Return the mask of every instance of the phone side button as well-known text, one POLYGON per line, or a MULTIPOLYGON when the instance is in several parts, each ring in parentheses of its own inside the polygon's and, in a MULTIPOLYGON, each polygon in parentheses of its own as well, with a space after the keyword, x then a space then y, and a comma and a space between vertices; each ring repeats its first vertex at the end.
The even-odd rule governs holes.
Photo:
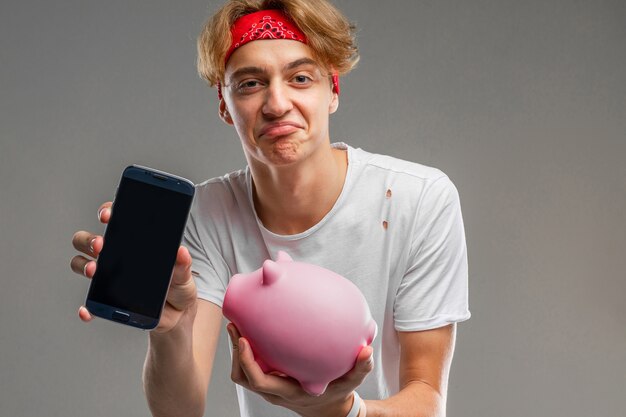
POLYGON ((126 313, 118 311, 114 311, 111 318, 117 321, 125 323, 129 321, 130 317, 130 315, 126 313))

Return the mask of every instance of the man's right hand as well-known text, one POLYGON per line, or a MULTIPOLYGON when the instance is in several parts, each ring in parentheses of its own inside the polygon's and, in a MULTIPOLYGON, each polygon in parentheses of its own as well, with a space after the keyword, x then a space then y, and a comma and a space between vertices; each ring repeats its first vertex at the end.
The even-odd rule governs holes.
MULTIPOLYGON (((176 327, 183 317, 191 315, 192 322, 197 310, 197 293, 195 283, 191 274, 192 259, 187 249, 181 245, 178 250, 172 278, 169 288, 165 306, 158 325, 153 331, 160 333, 164 333, 176 327)), ((72 271, 88 278, 92 278, 96 270, 96 259, 101 251, 104 243, 103 237, 86 231, 77 231, 71 241, 75 249, 87 256, 79 255, 72 257, 70 264, 72 271)), ((107 224, 110 218, 112 202, 106 202, 98 209, 98 217, 103 224, 107 224)), ((85 306, 81 306, 78 311, 79 318, 87 323, 94 318, 85 306)), ((138 260, 147 262, 149 260, 138 260)))

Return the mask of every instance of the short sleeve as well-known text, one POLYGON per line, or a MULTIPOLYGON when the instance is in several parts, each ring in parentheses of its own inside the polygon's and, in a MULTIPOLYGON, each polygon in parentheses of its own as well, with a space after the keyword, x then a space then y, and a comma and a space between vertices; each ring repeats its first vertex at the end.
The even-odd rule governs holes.
POLYGON ((466 242, 458 190, 446 175, 434 180, 424 188, 414 223, 412 242, 406 271, 399 285, 394 304, 394 319, 396 331, 417 331, 437 328, 452 323, 467 320, 470 316, 468 298, 468 272, 466 242))
POLYGON ((192 274, 195 280, 198 294, 198 298, 204 299, 222 307, 224 297, 228 283, 227 281, 229 275, 223 262, 216 262, 216 257, 219 256, 216 251, 211 251, 214 259, 213 263, 202 240, 207 241, 201 234, 204 229, 198 227, 193 207, 188 219, 183 238, 183 245, 188 249, 192 259, 192 274))

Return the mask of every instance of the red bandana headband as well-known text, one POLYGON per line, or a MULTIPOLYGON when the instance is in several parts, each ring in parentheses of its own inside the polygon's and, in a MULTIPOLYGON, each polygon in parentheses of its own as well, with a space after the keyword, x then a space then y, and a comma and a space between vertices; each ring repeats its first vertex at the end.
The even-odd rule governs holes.
MULTIPOLYGON (((280 10, 271 10, 263 10, 245 15, 235 21, 231 28, 231 45, 225 56, 225 62, 227 62, 234 51, 249 42, 257 40, 285 39, 298 41, 307 44, 307 39, 305 34, 297 27, 295 23, 280 10)), ((338 76, 336 73, 332 75, 333 89, 339 95, 339 87, 338 76)), ((218 98, 222 101, 221 84, 217 82, 218 98)))

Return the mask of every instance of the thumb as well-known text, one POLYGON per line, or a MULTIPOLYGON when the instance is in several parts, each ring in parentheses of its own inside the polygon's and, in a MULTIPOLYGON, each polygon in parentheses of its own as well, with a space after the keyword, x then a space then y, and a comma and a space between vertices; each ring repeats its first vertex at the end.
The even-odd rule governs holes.
POLYGON ((342 389, 348 388, 352 390, 359 386, 364 381, 367 376, 374 368, 373 349, 370 345, 362 346, 358 354, 353 368, 345 374, 331 383, 342 389))
POLYGON ((172 279, 167 298, 168 303, 178 310, 182 311, 186 309, 195 302, 197 296, 195 284, 191 274, 192 259, 188 251, 184 246, 179 247, 172 277, 172 279))
POLYGON ((366 375, 372 371, 374 367, 373 348, 369 345, 362 348, 357 356, 355 367, 355 369, 362 373, 366 375))
POLYGON ((191 273, 192 259, 186 247, 180 246, 178 250, 172 278, 172 285, 184 285, 188 283, 191 279, 191 273))

